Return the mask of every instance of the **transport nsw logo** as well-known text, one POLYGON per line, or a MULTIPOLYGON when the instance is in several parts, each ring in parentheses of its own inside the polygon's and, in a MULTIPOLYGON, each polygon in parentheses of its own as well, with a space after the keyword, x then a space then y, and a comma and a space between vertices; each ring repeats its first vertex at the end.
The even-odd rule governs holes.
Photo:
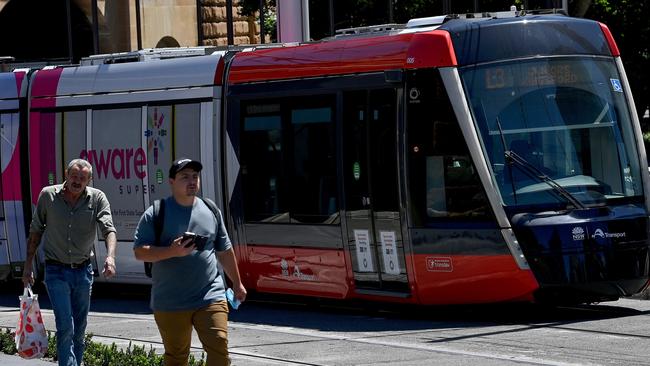
POLYGON ((427 257, 426 260, 427 271, 436 272, 453 272, 453 263, 451 257, 427 257))
POLYGON ((593 238, 625 238, 626 236, 626 232, 618 232, 614 233, 603 231, 603 230, 599 228, 600 229, 596 229, 593 235, 590 236, 593 238))
POLYGON ((585 230, 581 227, 574 227, 572 230, 572 236, 573 240, 584 240, 585 238, 585 230))
POLYGON ((617 232, 613 233, 605 231, 601 228, 597 228, 591 235, 588 235, 584 228, 580 227, 574 227, 572 230, 572 238, 577 241, 584 240, 589 236, 592 239, 602 239, 615 238, 617 239, 626 237, 626 232, 617 232))

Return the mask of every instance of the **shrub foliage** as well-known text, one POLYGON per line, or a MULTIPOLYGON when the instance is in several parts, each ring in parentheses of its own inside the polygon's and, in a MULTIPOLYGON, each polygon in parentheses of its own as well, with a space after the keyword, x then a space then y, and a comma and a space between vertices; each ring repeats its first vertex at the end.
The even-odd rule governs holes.
MULTIPOLYGON (((156 353, 152 345, 147 349, 146 345, 139 346, 135 345, 130 342, 126 349, 121 349, 114 343, 108 345, 92 341, 92 334, 88 334, 85 339, 86 347, 83 358, 84 365, 89 366, 163 366, 163 356, 156 353)), ((0 331, 0 352, 13 355, 17 353, 14 338, 15 334, 12 329, 7 328, 3 331, 0 331)), ((48 332, 48 351, 45 358, 54 362, 58 360, 56 352, 56 336, 52 332, 48 332)), ((198 361, 193 355, 190 355, 189 362, 189 366, 203 366, 205 362, 203 353, 198 361)))

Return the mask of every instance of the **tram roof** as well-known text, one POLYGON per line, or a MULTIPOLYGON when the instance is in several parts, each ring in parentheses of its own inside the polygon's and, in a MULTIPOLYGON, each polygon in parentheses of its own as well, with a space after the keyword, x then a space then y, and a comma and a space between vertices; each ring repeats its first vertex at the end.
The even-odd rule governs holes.
MULTIPOLYGON (((555 15, 527 15, 503 18, 487 17, 477 18, 435 17, 413 21, 405 26, 390 25, 369 27, 382 32, 355 32, 351 30, 339 37, 319 42, 291 45, 267 45, 233 49, 238 52, 232 59, 228 74, 228 83, 233 84, 334 75, 364 73, 400 69, 461 66, 506 59, 553 55, 585 54, 609 56, 618 52, 609 32, 604 25, 594 21, 555 15)), ((35 73, 31 93, 35 99, 52 97, 107 94, 220 85, 223 63, 222 56, 230 49, 206 55, 210 49, 195 49, 157 50, 159 58, 153 60, 150 49, 131 53, 93 56, 80 66, 47 67, 35 73), (119 61, 131 58, 136 54, 150 58, 131 61, 119 61)))
POLYGON ((426 22, 413 28, 405 27, 376 26, 382 33, 374 36, 371 32, 361 32, 316 43, 297 45, 293 47, 271 48, 238 53, 233 59, 227 81, 234 84, 251 82, 382 71, 386 70, 431 67, 461 66, 497 60, 550 55, 569 55, 582 54, 611 56, 613 54, 601 24, 595 21, 558 15, 527 15, 502 18, 494 17, 470 18, 432 17, 433 23, 427 26, 426 22))
POLYGON ((143 62, 136 62, 97 64, 73 66, 47 67, 36 72, 33 81, 31 95, 35 98, 136 92, 144 91, 177 89, 193 87, 210 86, 221 83, 221 77, 217 75, 217 68, 223 55, 216 54, 155 60, 143 62))
POLYGON ((505 18, 453 19, 441 25, 438 29, 449 32, 451 36, 459 66, 489 62, 497 60, 542 56, 573 55, 595 55, 612 56, 612 52, 600 23, 592 20, 568 17, 561 15, 527 15, 517 17, 505 18))
POLYGON ((227 82, 234 84, 251 82, 320 76, 374 72, 393 69, 452 66, 456 65, 456 58, 452 51, 451 37, 447 31, 431 30, 425 32, 396 34, 353 38, 298 45, 293 47, 271 48, 237 53, 231 64, 227 82), (435 57, 424 55, 434 49, 435 57))

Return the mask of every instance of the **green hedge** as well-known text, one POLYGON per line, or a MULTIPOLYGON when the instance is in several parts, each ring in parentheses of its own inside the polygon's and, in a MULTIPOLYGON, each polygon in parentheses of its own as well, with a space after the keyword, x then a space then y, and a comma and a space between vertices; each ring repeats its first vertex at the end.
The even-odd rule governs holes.
MULTIPOLYGON (((88 334, 85 341, 86 347, 83 359, 84 365, 89 366, 163 366, 163 356, 156 353, 151 345, 147 351, 146 346, 140 346, 134 345, 130 342, 126 349, 119 349, 115 343, 108 345, 91 341, 93 334, 88 334)), ((17 352, 14 340, 14 333, 12 329, 7 328, 2 332, 0 332, 0 352, 13 355, 17 352)), ((48 351, 44 358, 53 362, 58 360, 56 353, 56 337, 52 332, 48 332, 48 351)), ((194 356, 190 354, 189 361, 189 366, 202 366, 205 364, 203 352, 200 360, 196 360, 194 356)))

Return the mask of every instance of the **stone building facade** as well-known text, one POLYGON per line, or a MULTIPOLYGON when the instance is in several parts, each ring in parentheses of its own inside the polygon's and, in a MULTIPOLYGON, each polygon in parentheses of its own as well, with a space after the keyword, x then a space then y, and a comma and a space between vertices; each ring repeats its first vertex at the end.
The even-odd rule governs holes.
POLYGON ((45 63, 76 63, 82 58, 90 55, 134 51, 140 49, 163 47, 228 46, 228 20, 227 3, 232 4, 232 44, 260 44, 260 26, 256 16, 242 16, 238 0, 69 0, 70 8, 66 10, 65 1, 19 0, 0 0, 0 33, 13 35, 0 42, 0 56, 11 56, 19 63, 40 62, 45 63), (44 35, 35 39, 26 32, 14 32, 27 26, 35 33, 44 35))
MULTIPOLYGON (((227 31, 227 5, 225 0, 200 0, 203 38, 203 45, 214 46, 224 46, 228 44, 227 31)), ((233 30, 234 44, 256 44, 260 43, 260 25, 254 16, 241 16, 238 4, 240 0, 233 0, 233 7, 232 11, 233 17, 233 30)))

